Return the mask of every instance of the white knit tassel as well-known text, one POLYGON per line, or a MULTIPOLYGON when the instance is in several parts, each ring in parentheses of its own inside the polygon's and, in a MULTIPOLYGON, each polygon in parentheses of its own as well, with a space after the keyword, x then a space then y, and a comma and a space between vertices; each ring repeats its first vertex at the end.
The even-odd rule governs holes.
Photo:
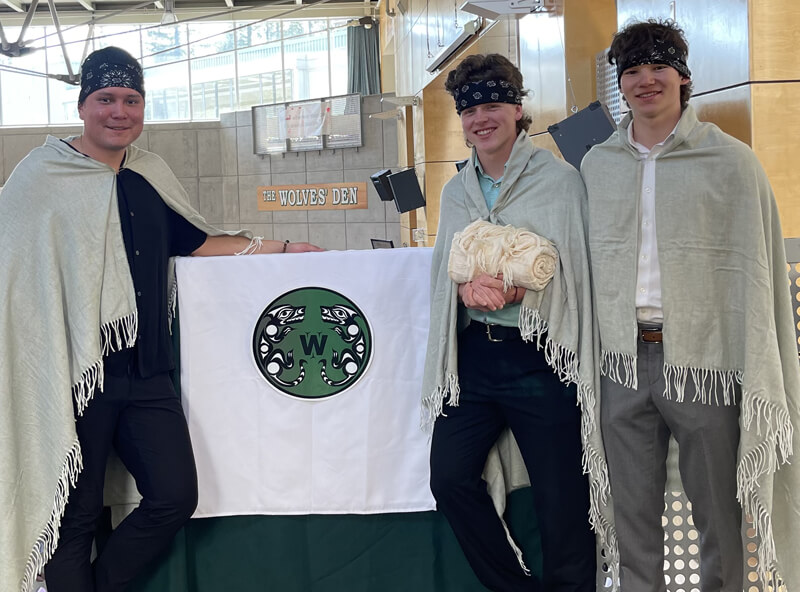
POLYGON ((421 427, 426 433, 431 433, 436 419, 440 416, 447 416, 444 412, 444 405, 454 406, 458 406, 459 400, 460 389, 457 376, 449 372, 445 378, 445 383, 436 387, 433 392, 422 400, 421 413, 421 427))
POLYGON ((259 252, 262 246, 263 242, 263 237, 255 236, 250 241, 250 242, 246 248, 239 252, 235 253, 236 256, 243 255, 248 255, 253 254, 259 252))
POLYGON ((176 315, 177 299, 177 278, 173 277, 170 289, 170 293, 168 299, 168 303, 167 307, 168 311, 168 326, 170 335, 172 335, 173 323, 176 315))
POLYGON ((637 364, 637 359, 635 355, 627 354, 619 352, 611 352, 603 350, 601 353, 601 375, 607 377, 614 382, 627 388, 636 390, 638 387, 637 364))
POLYGON ((741 411, 743 428, 748 431, 755 419, 756 425, 756 434, 763 437, 763 441, 741 459, 737 468, 737 496, 745 513, 753 518, 753 526, 756 536, 760 536, 760 544, 757 552, 758 560, 758 574, 765 586, 771 578, 776 585, 780 576, 776 569, 777 558, 770 516, 759 497, 760 480, 764 475, 773 473, 778 470, 779 465, 788 463, 792 452, 793 427, 787 410, 758 397, 743 392, 741 411))
POLYGON ((84 371, 80 378, 72 388, 72 395, 76 405, 78 415, 81 416, 98 387, 102 392, 104 375, 103 368, 103 361, 101 358, 84 371))
POLYGON ((70 487, 74 488, 79 475, 83 468, 82 456, 79 442, 77 437, 67 452, 57 484, 52 511, 44 530, 39 534, 28 558, 20 588, 20 592, 28 592, 35 582, 37 574, 41 572, 54 553, 58 543, 60 526, 69 495, 70 487))
POLYGON ((581 433, 582 441, 585 443, 584 450, 588 444, 590 435, 597 428, 593 412, 596 404, 594 389, 590 386, 580 381, 577 388, 578 394, 578 401, 581 411, 581 433))
POLYGON ((136 341, 138 329, 138 313, 135 312, 131 314, 114 320, 102 325, 100 329, 101 347, 102 356, 105 356, 112 352, 120 351, 124 348, 130 348, 134 346, 136 341))
POLYGON ((518 324, 522 339, 527 342, 532 342, 536 337, 537 349, 541 349, 541 343, 540 339, 542 335, 546 334, 548 330, 548 324, 542 317, 538 310, 521 305, 518 320, 518 324))
POLYGON ((605 559, 610 571, 610 575, 613 591, 618 590, 619 576, 619 554, 615 530, 612 524, 605 520, 601 512, 601 506, 608 506, 611 490, 607 464, 602 454, 590 444, 590 436, 597 428, 593 413, 596 403, 595 394, 591 386, 580 383, 578 387, 578 400, 581 407, 581 438, 583 446, 582 459, 582 471, 589 476, 590 490, 590 498, 589 521, 593 529, 599 536, 601 545, 605 551, 605 559))
POLYGON ((532 574, 524 562, 521 549, 519 547, 513 539, 504 518, 500 517, 500 519, 506 534, 508 542, 515 554, 518 560, 520 566, 524 572, 526 576, 530 576, 532 574))

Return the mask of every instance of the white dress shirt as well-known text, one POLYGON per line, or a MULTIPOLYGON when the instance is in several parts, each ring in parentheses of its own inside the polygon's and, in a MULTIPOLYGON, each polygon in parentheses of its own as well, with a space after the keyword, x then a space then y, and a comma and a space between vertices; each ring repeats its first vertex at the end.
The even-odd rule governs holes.
POLYGON ((663 149, 665 144, 674 134, 674 130, 665 140, 648 149, 633 139, 633 122, 628 127, 628 139, 631 145, 637 149, 643 162, 643 168, 640 204, 640 240, 637 264, 638 265, 635 303, 638 321, 647 324, 661 324, 663 320, 660 271, 658 259, 658 250, 656 237, 655 198, 656 189, 655 182, 656 158, 663 149))

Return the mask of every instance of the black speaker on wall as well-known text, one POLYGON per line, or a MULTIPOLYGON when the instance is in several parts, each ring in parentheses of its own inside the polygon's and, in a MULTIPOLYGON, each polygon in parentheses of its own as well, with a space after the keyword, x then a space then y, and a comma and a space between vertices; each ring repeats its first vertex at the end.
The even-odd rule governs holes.
POLYGON ((379 196, 382 201, 393 201, 392 191, 388 181, 388 176, 393 173, 390 169, 386 169, 377 172, 370 176, 370 178, 379 196))
POLYGON ((398 212, 403 213, 425 206, 425 199, 420 189, 419 183, 413 167, 387 176, 398 212))

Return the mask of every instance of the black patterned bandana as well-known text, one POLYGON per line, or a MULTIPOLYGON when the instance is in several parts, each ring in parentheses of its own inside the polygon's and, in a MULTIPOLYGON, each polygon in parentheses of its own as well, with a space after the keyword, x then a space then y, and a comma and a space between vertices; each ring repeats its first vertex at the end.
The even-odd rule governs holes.
POLYGON ((481 81, 465 83, 455 91, 454 96, 457 114, 459 114, 464 110, 477 105, 491 103, 506 103, 518 105, 522 105, 522 95, 520 90, 510 83, 504 80, 481 80, 481 81))
POLYGON ((127 52, 117 47, 106 47, 90 54, 83 63, 81 70, 81 90, 79 96, 78 105, 82 104, 89 95, 98 90, 109 87, 119 87, 132 89, 140 93, 144 99, 145 94, 142 68, 139 62, 127 52))
POLYGON ((675 69, 683 76, 687 78, 691 78, 691 73, 686 62, 687 57, 686 54, 666 40, 655 39, 652 45, 637 51, 632 52, 620 59, 616 60, 617 80, 619 85, 622 74, 626 69, 638 66, 650 64, 662 64, 667 65, 675 69))

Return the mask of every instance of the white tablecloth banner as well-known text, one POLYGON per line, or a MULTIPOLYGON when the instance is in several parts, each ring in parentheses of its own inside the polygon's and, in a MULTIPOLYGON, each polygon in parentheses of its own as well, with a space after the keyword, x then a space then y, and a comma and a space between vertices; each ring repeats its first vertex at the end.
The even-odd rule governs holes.
POLYGON ((362 251, 178 259, 182 395, 197 462, 200 496, 195 517, 253 514, 289 514, 370 513, 424 511, 435 508, 428 484, 428 438, 420 429, 420 389, 429 320, 430 249, 409 248, 362 251), (369 322, 372 335, 372 358, 360 380, 345 392, 320 400, 302 400, 282 393, 268 382, 257 366, 253 349, 255 327, 268 305, 291 290, 310 287, 336 291, 357 306, 369 322))

